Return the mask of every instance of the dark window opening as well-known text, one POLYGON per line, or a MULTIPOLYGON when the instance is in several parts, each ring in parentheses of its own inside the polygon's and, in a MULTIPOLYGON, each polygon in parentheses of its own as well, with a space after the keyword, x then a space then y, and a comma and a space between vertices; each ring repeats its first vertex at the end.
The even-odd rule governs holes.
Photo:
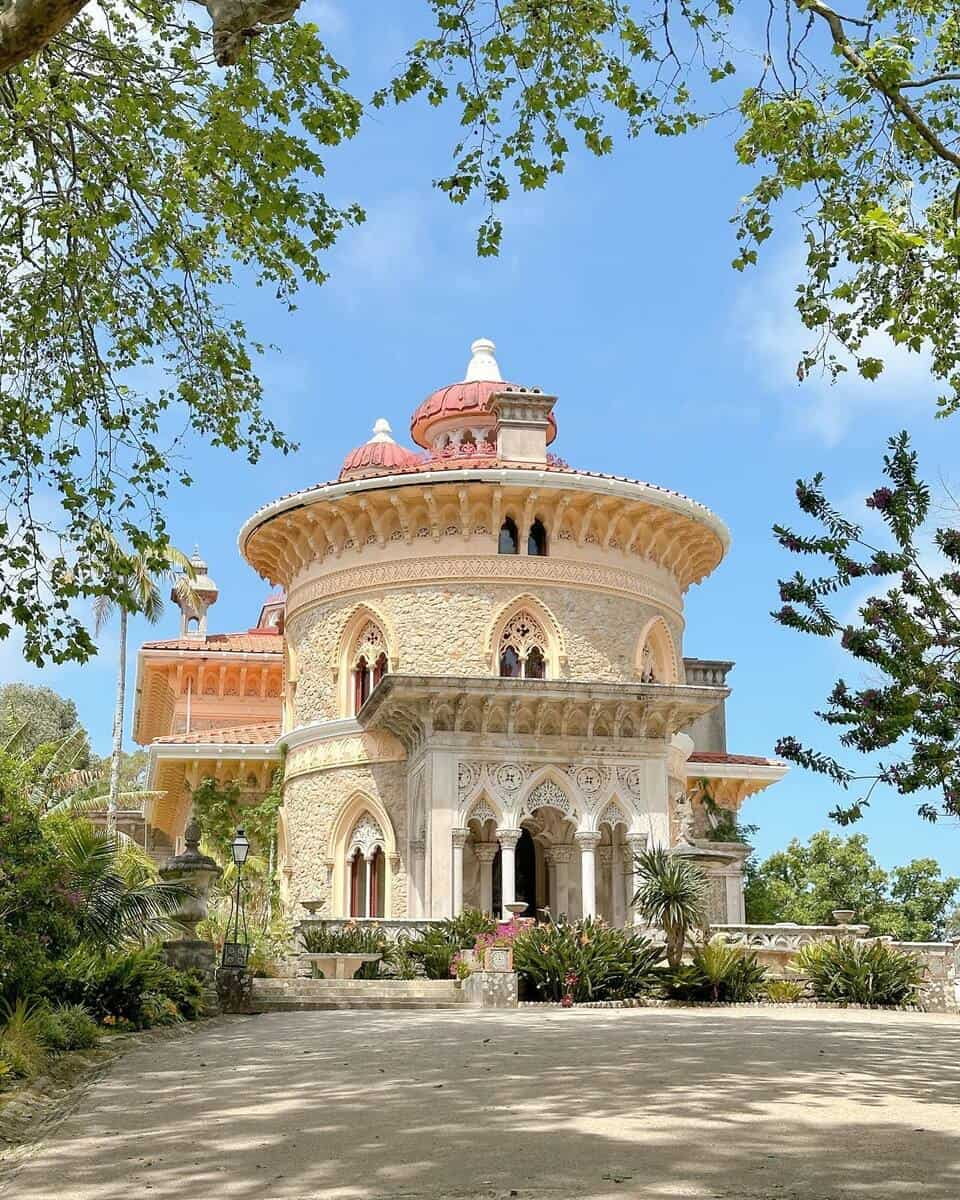
POLYGON ((509 646, 502 651, 500 658, 500 676, 517 678, 522 676, 521 659, 514 648, 509 646))
POLYGON ((546 556, 547 552, 547 536, 545 527, 538 517, 531 526, 529 531, 527 553, 531 556, 546 556))
POLYGON ((512 518, 507 517, 502 524, 499 535, 498 554, 517 554, 519 544, 517 527, 512 518))
POLYGON ((546 677, 545 672, 545 662, 543 654, 538 648, 534 647, 530 651, 527 656, 525 665, 524 676, 526 678, 544 679, 546 677))

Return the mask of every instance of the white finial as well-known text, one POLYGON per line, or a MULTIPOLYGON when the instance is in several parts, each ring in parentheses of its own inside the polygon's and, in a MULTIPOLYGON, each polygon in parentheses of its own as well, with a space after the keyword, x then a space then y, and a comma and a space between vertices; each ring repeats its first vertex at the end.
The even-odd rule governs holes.
POLYGON ((466 372, 465 381, 502 381, 502 376, 494 354, 496 348, 494 342, 488 339, 481 338, 474 341, 471 346, 472 357, 466 372))
POLYGON ((391 426, 385 418, 378 418, 375 423, 373 429, 373 435, 369 442, 375 443, 394 442, 391 426))

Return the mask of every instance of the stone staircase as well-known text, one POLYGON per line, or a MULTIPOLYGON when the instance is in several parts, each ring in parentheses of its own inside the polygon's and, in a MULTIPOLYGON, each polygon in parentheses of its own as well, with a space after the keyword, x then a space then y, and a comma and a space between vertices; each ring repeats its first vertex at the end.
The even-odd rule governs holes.
POLYGON ((253 1008, 255 1012, 299 1011, 353 1009, 423 1010, 463 1007, 467 998, 455 981, 407 980, 346 980, 297 978, 293 979, 254 979, 253 984, 253 1008))

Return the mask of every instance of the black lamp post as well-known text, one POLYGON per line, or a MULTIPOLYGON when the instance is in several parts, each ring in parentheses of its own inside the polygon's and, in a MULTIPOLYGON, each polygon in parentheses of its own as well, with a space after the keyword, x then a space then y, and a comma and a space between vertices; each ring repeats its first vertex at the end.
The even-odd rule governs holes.
MULTIPOLYGON (((242 900, 241 877, 243 868, 249 852, 250 844, 242 828, 238 828, 237 832, 231 844, 232 857, 236 868, 236 881, 232 916, 233 936, 231 941, 224 941, 222 967, 241 969, 246 967, 249 954, 249 948, 245 913, 242 900)), ((230 926, 228 921, 228 935, 230 926)))

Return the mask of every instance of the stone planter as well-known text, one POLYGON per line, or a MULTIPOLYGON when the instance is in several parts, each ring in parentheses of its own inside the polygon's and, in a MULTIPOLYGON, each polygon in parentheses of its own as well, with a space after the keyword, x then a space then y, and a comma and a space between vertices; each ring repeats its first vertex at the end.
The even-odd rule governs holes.
POLYGON ((837 925, 847 925, 851 923, 855 915, 855 910, 840 909, 832 910, 832 916, 837 925))
POLYGON ((484 950, 483 961, 483 969, 488 972, 511 972, 513 968, 513 951, 511 947, 489 947, 484 950))

